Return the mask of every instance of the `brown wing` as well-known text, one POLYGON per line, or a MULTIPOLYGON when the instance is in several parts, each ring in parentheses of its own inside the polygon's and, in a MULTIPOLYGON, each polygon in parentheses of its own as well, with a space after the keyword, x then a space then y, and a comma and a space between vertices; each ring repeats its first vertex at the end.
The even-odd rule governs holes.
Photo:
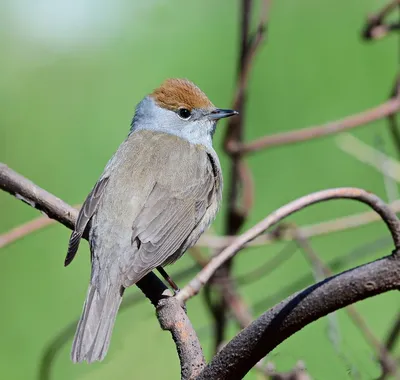
POLYGON ((181 247, 187 247, 194 244, 200 234, 213 218, 217 209, 213 209, 213 214, 211 218, 206 218, 205 225, 200 228, 211 202, 216 198, 212 195, 216 192, 215 179, 211 163, 204 152, 197 159, 197 164, 190 168, 190 162, 186 164, 186 170, 189 169, 190 174, 185 176, 187 182, 183 184, 184 191, 180 189, 175 195, 169 187, 161 183, 156 183, 144 206, 134 221, 132 233, 132 244, 135 248, 123 257, 119 264, 121 269, 124 287, 130 286, 156 267, 175 261, 182 254, 181 247), (187 244, 187 240, 198 229, 197 236, 193 236, 193 244, 187 244))
POLYGON ((79 213, 75 227, 75 228, 71 235, 69 242, 68 249, 64 264, 65 266, 69 265, 74 258, 77 252, 81 238, 89 222, 96 210, 104 190, 108 182, 109 177, 104 177, 97 182, 92 190, 89 194, 84 203, 79 213))

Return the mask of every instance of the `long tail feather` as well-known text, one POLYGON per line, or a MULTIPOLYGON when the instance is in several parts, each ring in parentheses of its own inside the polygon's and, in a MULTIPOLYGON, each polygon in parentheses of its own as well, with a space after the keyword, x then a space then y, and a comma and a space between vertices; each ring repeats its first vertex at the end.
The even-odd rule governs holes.
POLYGON ((122 300, 123 288, 110 288, 104 295, 100 295, 98 290, 92 283, 89 287, 81 318, 80 318, 72 347, 71 358, 73 362, 81 362, 85 360, 89 363, 97 360, 99 361, 103 360, 107 352, 110 342, 112 330, 115 322, 116 316, 122 300))

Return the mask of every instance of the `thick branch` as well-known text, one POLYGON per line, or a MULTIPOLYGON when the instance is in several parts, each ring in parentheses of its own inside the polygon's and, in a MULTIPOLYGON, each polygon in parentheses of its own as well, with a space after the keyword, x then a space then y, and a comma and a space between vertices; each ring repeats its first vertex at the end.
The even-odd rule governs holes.
POLYGON ((152 272, 136 284, 156 308, 157 315, 161 328, 164 330, 170 331, 176 346, 180 360, 181 368, 181 379, 194 379, 205 366, 205 360, 200 343, 198 339, 195 331, 192 325, 180 303, 173 297, 167 295, 168 290, 160 279, 152 272))
POLYGON ((359 201, 368 205, 379 214, 388 227, 393 239, 396 248, 400 248, 400 223, 395 213, 378 197, 364 190, 355 188, 338 188, 325 190, 307 195, 289 203, 275 211, 262 221, 240 236, 217 256, 212 259, 209 263, 177 296, 183 302, 194 296, 204 286, 219 267, 232 257, 249 242, 286 217, 310 205, 324 201, 334 199, 353 199, 359 201))
MULTIPOLYGON (((358 328, 368 343, 373 347, 376 352, 376 356, 380 360, 383 374, 389 373, 395 375, 397 370, 397 366, 396 361, 385 347, 369 327, 362 314, 357 311, 355 305, 349 305, 345 309, 350 318, 353 322, 356 328, 358 328)), ((298 245, 301 249, 306 258, 310 263, 322 276, 322 278, 328 277, 333 275, 331 270, 319 257, 313 249, 310 243, 294 226, 293 229, 293 234, 298 245)))
POLYGON ((63 201, 52 194, 35 185, 34 183, 9 168, 4 164, 0 162, 0 188, 26 203, 36 209, 45 213, 49 218, 54 219, 68 228, 73 230, 78 213, 78 211, 63 201))
POLYGON ((400 289, 400 260, 398 252, 391 255, 324 280, 300 292, 289 297, 265 313, 248 327, 243 330, 220 351, 196 380, 209 379, 242 379, 247 372, 260 360, 286 339, 309 324, 332 312, 364 299, 392 290, 400 289))
MULTIPOLYGON (((205 361, 197 335, 189 319, 179 303, 174 297, 169 297, 166 293, 168 290, 162 282, 152 272, 136 284, 156 308, 158 319, 162 328, 171 332, 173 338, 177 349, 181 364, 181 371, 182 379, 194 379, 205 365, 205 361)), ((71 229, 74 227, 78 211, 58 198, 44 190, 3 164, 0 164, 0 188, 22 200, 31 206, 45 213, 51 218, 56 220, 71 229)))

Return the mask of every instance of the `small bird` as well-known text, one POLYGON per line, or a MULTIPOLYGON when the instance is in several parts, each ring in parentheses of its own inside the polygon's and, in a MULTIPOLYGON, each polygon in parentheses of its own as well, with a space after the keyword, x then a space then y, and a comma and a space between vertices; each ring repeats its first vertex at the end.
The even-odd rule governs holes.
POLYGON ((71 263, 77 252, 82 235, 88 236, 91 253, 91 277, 86 299, 72 346, 71 359, 75 362, 103 360, 108 350, 112 331, 124 291, 128 287, 136 283, 151 271, 172 263, 181 257, 188 248, 192 247, 214 219, 221 203, 222 193, 222 175, 218 157, 212 146, 212 140, 218 119, 237 115, 236 111, 216 108, 207 97, 195 84, 185 79, 167 79, 162 85, 147 96, 137 105, 129 134, 109 161, 99 179, 86 199, 79 213, 75 227, 70 238, 65 266, 71 263))

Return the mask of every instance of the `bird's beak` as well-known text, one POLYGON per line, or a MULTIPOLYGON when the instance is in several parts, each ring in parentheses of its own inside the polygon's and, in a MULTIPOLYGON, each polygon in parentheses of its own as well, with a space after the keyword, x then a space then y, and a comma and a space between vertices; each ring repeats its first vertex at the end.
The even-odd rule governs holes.
POLYGON ((224 109, 215 109, 210 113, 209 118, 212 120, 218 120, 222 118, 230 117, 231 116, 238 115, 238 112, 234 110, 224 109))

